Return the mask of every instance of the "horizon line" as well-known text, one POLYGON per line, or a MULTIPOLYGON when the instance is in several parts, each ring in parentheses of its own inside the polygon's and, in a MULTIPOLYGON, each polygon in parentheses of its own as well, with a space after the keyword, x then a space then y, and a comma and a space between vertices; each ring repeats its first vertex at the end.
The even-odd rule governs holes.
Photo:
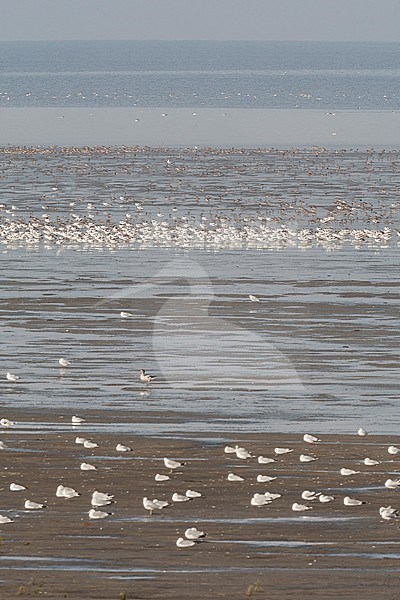
POLYGON ((294 40, 282 39, 264 40, 266 39, 225 39, 207 38, 185 39, 146 38, 137 38, 133 39, 127 38, 122 39, 108 38, 96 38, 56 39, 24 39, 19 38, 15 39, 0 39, 0 43, 28 42, 32 43, 37 42, 164 42, 168 43, 175 42, 211 42, 232 43, 230 42, 245 43, 253 42, 260 43, 301 43, 312 44, 317 43, 355 44, 400 44, 400 40, 337 40, 333 39, 327 40, 310 40, 298 39, 294 40))

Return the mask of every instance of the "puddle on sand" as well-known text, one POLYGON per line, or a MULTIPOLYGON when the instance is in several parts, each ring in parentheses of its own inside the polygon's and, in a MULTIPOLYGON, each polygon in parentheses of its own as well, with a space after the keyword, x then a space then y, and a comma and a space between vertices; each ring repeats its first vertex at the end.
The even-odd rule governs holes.
MULTIPOLYGON (((248 524, 275 523, 294 523, 298 524, 304 523, 309 524, 325 522, 334 523, 346 523, 352 521, 368 520, 370 517, 362 516, 309 516, 287 517, 259 517, 239 519, 233 518, 208 518, 192 516, 191 520, 199 524, 205 523, 248 524)), ((162 515, 152 515, 152 516, 117 518, 114 519, 115 522, 148 522, 148 520, 175 523, 186 523, 188 518, 173 518, 162 515)))
MULTIPOLYGON (((315 553, 313 552, 303 553, 303 555, 311 558, 320 557, 326 558, 326 559, 334 557, 339 558, 346 557, 344 558, 361 559, 385 559, 400 560, 400 553, 375 553, 347 552, 328 552, 326 553, 315 553)), ((258 552, 257 556, 275 554, 277 553, 271 552, 258 552)))
POLYGON ((239 544, 262 547, 280 547, 295 548, 308 546, 312 547, 319 546, 330 546, 336 544, 333 542, 310 542, 293 540, 291 541, 269 540, 271 541, 247 540, 212 540, 212 543, 223 544, 239 544))

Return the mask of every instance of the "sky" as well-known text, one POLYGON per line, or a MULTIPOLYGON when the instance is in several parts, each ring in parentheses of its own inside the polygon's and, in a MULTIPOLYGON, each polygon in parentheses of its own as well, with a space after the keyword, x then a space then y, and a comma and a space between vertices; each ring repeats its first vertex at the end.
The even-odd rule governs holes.
POLYGON ((17 40, 97 40, 115 39, 138 40, 143 39, 176 40, 184 39, 211 40, 281 40, 304 41, 377 41, 400 42, 400 0, 0 0, 0 41, 17 40))

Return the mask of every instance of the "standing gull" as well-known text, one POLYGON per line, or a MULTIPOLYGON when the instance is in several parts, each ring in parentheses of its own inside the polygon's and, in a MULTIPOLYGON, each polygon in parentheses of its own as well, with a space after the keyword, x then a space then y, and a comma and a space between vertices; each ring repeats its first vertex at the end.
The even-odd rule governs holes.
POLYGON ((141 369, 140 374, 140 380, 145 383, 148 384, 156 377, 146 373, 144 369, 141 369))
POLYGON ((166 467, 170 469, 170 473, 174 472, 172 471, 179 468, 185 464, 180 462, 172 459, 169 459, 165 457, 163 460, 166 467))

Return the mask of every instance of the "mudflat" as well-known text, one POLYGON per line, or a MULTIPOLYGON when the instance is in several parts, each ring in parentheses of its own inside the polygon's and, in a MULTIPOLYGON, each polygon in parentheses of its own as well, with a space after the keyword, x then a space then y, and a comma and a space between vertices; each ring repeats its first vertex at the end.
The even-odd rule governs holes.
POLYGON ((270 599, 333 598, 394 599, 398 597, 400 546, 397 518, 386 521, 379 516, 380 506, 399 507, 398 490, 385 488, 385 480, 399 477, 400 455, 389 454, 388 446, 400 444, 400 436, 323 434, 317 443, 306 443, 300 434, 248 433, 234 439, 223 433, 192 432, 188 437, 135 435, 115 433, 119 421, 128 422, 135 414, 114 410, 111 416, 94 410, 86 414, 84 424, 72 427, 69 418, 53 412, 21 414, 16 410, 7 416, 16 423, 0 432, 5 447, 1 452, 2 467, 0 475, 1 513, 14 521, 1 525, 0 598, 42 596, 50 598, 141 599, 266 598, 270 599), (95 490, 114 495, 114 502, 98 509, 112 514, 102 519, 90 519, 91 497, 95 490), (190 548, 177 548, 176 541, 190 527, 196 527, 207 535, 190 548), (168 501, 168 506, 151 514, 143 507, 143 497, 168 501), (252 506, 252 496, 269 492, 282 495, 266 506, 252 506), (301 498, 306 489, 335 497, 327 503, 301 498), (59 484, 72 487, 81 495, 70 499, 55 497, 59 484), (225 445, 244 447, 251 456, 245 460, 225 451, 225 445), (172 502, 173 493, 184 495, 190 489, 202 495, 184 502, 172 502), (162 458, 172 458, 185 464, 170 473, 162 458), (24 510, 25 499, 45 504, 45 509, 24 510), (99 444, 89 450, 75 441, 80 436, 99 444), (345 496, 364 502, 356 507, 343 505, 345 496), (291 509, 295 502, 309 507, 300 513, 291 509), (257 482, 258 474, 276 478, 266 483, 257 482), (27 490, 10 491, 10 483, 22 484, 27 490), (80 469, 82 461, 97 467, 89 472, 80 469), (132 447, 131 452, 117 452, 118 443, 132 447), (229 472, 241 477, 244 481, 228 481, 229 472), (169 480, 156 482, 155 474, 169 475, 169 480), (379 462, 369 467, 363 463, 366 457, 379 462), (357 471, 351 475, 340 475, 341 468, 357 471), (274 462, 260 463, 258 457, 274 458, 274 462), (300 462, 302 453, 317 460, 300 462), (274 448, 287 448, 287 453, 277 455, 274 448), (113 422, 107 434, 107 416, 113 422))

